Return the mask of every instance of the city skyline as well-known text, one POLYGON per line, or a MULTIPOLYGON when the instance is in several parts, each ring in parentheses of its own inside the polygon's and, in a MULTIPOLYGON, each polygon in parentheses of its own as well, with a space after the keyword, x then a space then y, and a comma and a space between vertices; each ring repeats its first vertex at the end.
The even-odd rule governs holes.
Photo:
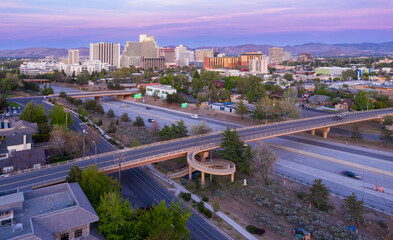
POLYGON ((393 40, 393 28, 390 24, 393 20, 393 2, 385 0, 380 0, 371 2, 365 1, 321 1, 317 3, 310 1, 291 1, 287 0, 275 1, 219 1, 213 2, 192 0, 185 2, 172 0, 163 2, 155 0, 139 1, 131 1, 117 0, 109 2, 101 1, 70 1, 59 3, 43 0, 36 1, 28 0, 18 0, 11 3, 0 3, 1 10, 0 15, 0 49, 15 49, 29 47, 59 47, 70 48, 86 46, 91 42, 111 42, 125 45, 125 41, 135 41, 140 33, 144 33, 156 36, 160 46, 184 44, 190 47, 239 45, 248 43, 259 44, 270 44, 278 46, 293 45, 311 42, 334 43, 388 42, 393 40))

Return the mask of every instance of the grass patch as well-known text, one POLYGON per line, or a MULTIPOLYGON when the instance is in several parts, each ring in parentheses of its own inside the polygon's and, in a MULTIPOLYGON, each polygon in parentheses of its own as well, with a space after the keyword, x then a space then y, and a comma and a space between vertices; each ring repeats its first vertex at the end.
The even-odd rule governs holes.
POLYGON ((17 103, 13 102, 8 102, 8 105, 13 108, 13 107, 18 108, 19 107, 23 108, 23 106, 17 103))

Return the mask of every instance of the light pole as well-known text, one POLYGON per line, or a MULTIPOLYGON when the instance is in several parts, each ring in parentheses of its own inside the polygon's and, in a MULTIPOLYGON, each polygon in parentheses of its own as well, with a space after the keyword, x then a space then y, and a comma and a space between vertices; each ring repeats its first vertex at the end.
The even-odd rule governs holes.
POLYGON ((86 156, 85 145, 85 137, 84 136, 86 132, 84 128, 82 132, 83 144, 83 148, 84 156, 83 154, 84 158, 86 156))
MULTIPOLYGON (((95 146, 95 156, 97 153, 97 146, 95 141, 94 140, 92 141, 95 146)), ((95 165, 97 163, 96 159, 96 155, 94 159, 95 159, 95 165)))
MULTIPOLYGON (((210 149, 210 166, 212 169, 212 149, 210 149)), ((210 181, 212 184, 212 174, 210 174, 210 181)), ((212 147, 212 143, 211 142, 210 147, 212 147)))

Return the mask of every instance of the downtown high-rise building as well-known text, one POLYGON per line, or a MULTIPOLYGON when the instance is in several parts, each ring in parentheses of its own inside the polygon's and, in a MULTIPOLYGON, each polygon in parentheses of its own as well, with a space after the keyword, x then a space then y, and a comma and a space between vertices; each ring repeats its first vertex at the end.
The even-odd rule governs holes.
POLYGON ((175 54, 176 62, 178 66, 188 66, 192 61, 193 63, 195 59, 193 51, 189 51, 186 46, 180 45, 175 48, 175 54))
POLYGON ((67 63, 71 65, 76 64, 80 65, 79 64, 79 50, 77 49, 70 49, 68 52, 68 61, 67 63))
POLYGON ((122 58, 121 65, 124 67, 128 67, 134 63, 135 63, 135 57, 152 58, 158 58, 159 56, 159 52, 156 41, 154 36, 149 36, 146 34, 141 34, 139 37, 139 42, 137 42, 127 41, 124 49, 122 54, 122 58))
POLYGON ((203 61, 205 57, 214 57, 214 50, 212 49, 199 49, 195 50, 195 61, 203 61))
POLYGON ((103 63, 107 63, 118 68, 120 67, 120 44, 108 43, 101 42, 94 44, 95 43, 90 43, 90 50, 89 52, 90 60, 98 60, 102 62, 103 63))
POLYGON ((291 52, 284 52, 283 61, 288 61, 292 59, 292 57, 291 52))
POLYGON ((257 73, 261 74, 268 73, 268 64, 266 59, 260 58, 253 58, 255 59, 251 59, 249 63, 249 72, 258 74, 257 73))
POLYGON ((270 63, 274 64, 278 64, 283 62, 284 56, 283 48, 275 47, 271 48, 269 48, 269 59, 270 63))

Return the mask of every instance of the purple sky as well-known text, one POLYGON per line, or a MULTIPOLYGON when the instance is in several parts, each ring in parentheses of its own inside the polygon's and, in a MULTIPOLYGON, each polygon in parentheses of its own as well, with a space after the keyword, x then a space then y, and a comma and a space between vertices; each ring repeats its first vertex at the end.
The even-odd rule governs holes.
POLYGON ((136 41, 140 32, 155 36, 160 46, 183 44, 191 47, 206 46, 225 46, 249 43, 279 45, 277 46, 300 44, 310 42, 337 43, 384 42, 393 41, 393 0, 249 0, 87 0, 14 0, 0 2, 0 49, 13 49, 29 47, 88 47, 90 42, 104 41, 125 44, 126 40, 136 41))

